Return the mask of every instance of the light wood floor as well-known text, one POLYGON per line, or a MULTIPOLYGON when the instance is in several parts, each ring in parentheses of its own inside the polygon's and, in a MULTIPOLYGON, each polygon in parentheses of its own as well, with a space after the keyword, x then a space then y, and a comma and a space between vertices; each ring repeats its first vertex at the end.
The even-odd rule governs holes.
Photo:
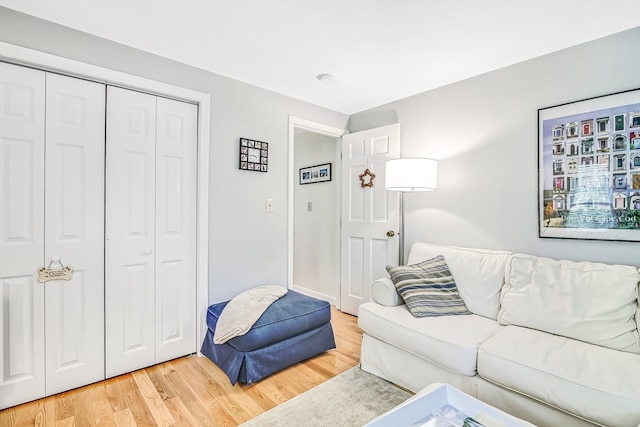
POLYGON ((233 387, 224 373, 206 357, 194 356, 185 357, 43 399, 0 411, 0 427, 40 426, 44 427, 93 426, 141 427, 146 426, 236 426, 282 403, 359 364, 359 359, 362 331, 358 328, 356 317, 332 309, 332 322, 337 348, 276 373, 250 386, 238 384, 233 387))

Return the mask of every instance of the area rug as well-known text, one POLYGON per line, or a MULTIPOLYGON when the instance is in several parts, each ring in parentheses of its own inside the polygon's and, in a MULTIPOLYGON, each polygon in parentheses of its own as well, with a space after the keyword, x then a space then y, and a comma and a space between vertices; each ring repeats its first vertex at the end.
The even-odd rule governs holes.
POLYGON ((328 427, 342 427, 361 426, 409 398, 412 394, 393 385, 385 380, 363 371, 358 367, 354 367, 335 377, 288 401, 241 425, 241 427, 266 427, 270 426, 287 427, 328 427))

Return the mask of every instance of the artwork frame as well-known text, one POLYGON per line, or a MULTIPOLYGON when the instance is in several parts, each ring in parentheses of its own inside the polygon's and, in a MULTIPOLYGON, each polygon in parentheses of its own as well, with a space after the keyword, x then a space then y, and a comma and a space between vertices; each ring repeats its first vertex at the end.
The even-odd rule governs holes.
POLYGON ((640 88, 538 109, 538 229, 540 238, 552 238, 640 242, 640 88))
POLYGON ((323 182, 327 182, 332 180, 332 163, 326 163, 302 168, 299 169, 299 184, 301 185, 318 183, 323 182))
POLYGON ((266 142, 259 141, 246 138, 240 138, 239 149, 239 169, 266 173, 268 170, 268 147, 270 145, 266 142))

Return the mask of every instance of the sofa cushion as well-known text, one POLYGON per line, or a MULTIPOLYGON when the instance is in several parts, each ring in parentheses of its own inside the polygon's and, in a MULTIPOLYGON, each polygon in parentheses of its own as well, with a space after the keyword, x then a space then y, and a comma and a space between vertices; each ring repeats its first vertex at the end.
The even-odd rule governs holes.
POLYGON ((504 271, 507 260, 511 254, 510 252, 437 245, 419 242, 412 245, 408 260, 408 264, 414 264, 424 260, 432 258, 438 255, 443 255, 455 279, 458 290, 467 307, 472 313, 496 320, 500 304, 500 291, 504 282, 504 271))
POLYGON ((399 293, 413 316, 418 317, 449 315, 471 314, 467 309, 457 290, 456 284, 443 256, 439 255, 435 257, 417 264, 404 266, 388 266, 387 270, 399 293))
POLYGON ((640 355, 615 350, 526 328, 508 326, 488 339, 480 346, 478 354, 478 374, 487 380, 553 406, 571 414, 605 425, 635 426, 640 423, 640 355))
MULTIPOLYGON (((476 315, 427 317, 419 318, 413 317, 405 305, 387 307, 371 302, 360 305, 358 313, 358 325, 369 335, 456 373, 467 376, 473 376, 476 372, 476 364, 477 350, 480 344, 498 331, 501 327, 493 320, 476 315)), ((402 369, 402 365, 396 368, 402 369)))
POLYGON ((395 306, 405 304, 405 302, 397 291, 397 289, 390 278, 385 277, 377 280, 371 285, 371 300, 383 306, 395 306))
POLYGON ((521 254, 514 254, 506 267, 506 282, 502 292, 501 307, 498 318, 499 324, 523 326, 619 350, 640 354, 640 339, 635 321, 640 275, 635 267, 584 262, 561 261, 521 254))

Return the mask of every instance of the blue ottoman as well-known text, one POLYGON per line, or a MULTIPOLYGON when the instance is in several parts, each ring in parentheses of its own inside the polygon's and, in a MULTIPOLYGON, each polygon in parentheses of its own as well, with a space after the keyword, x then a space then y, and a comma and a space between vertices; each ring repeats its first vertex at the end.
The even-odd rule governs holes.
POLYGON ((223 344, 214 344, 213 339, 217 321, 228 301, 212 305, 208 308, 207 317, 208 329, 201 349, 202 353, 210 359, 224 371, 234 386, 238 382, 250 384, 286 367, 336 347, 333 332, 330 322, 331 316, 330 303, 289 290, 285 295, 270 305, 249 331, 244 335, 235 337, 223 344))

